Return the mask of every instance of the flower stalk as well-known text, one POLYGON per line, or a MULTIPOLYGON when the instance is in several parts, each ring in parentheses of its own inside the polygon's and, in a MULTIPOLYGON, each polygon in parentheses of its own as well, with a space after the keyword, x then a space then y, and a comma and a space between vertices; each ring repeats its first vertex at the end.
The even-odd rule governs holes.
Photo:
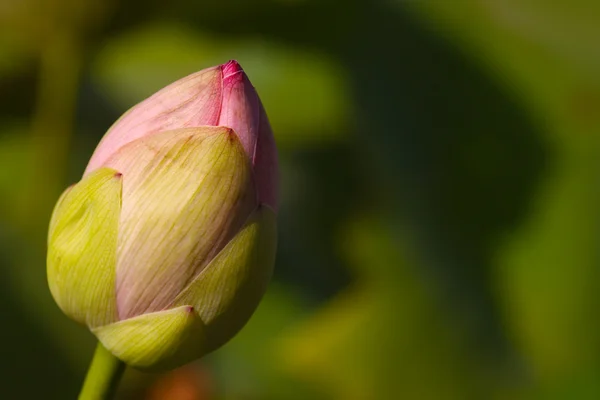
POLYGON ((79 400, 107 400, 113 398, 117 390, 118 385, 125 370, 126 365, 112 354, 100 343, 98 343, 81 391, 79 396, 79 400))

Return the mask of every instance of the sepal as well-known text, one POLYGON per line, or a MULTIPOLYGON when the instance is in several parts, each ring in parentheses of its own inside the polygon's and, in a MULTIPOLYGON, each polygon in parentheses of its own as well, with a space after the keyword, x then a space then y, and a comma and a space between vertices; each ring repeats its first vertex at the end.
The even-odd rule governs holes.
POLYGON ((55 300, 63 312, 78 322, 92 327, 113 322, 117 319, 115 284, 116 249, 121 203, 122 175, 116 171, 106 167, 95 171, 64 192, 54 210, 50 224, 48 240, 47 273, 50 290, 55 300))
POLYGON ((202 355, 214 350, 221 346, 233 337, 247 322, 257 307, 266 290, 272 274, 277 240, 275 211, 263 205, 254 211, 245 225, 231 241, 175 300, 174 306, 189 304, 193 306, 205 326, 205 347, 202 355))
POLYGON ((203 331, 202 323, 191 306, 182 306, 172 309, 143 315, 93 329, 92 331, 105 348, 122 361, 131 366, 142 370, 157 371, 172 369, 196 359, 201 352, 203 345, 202 335, 203 331))

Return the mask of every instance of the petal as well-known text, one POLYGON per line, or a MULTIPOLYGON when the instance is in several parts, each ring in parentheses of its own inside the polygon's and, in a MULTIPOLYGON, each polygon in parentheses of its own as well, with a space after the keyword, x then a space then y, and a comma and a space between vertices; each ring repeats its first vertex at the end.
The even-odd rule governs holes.
POLYGON ((86 169, 86 174, 101 166, 113 153, 126 144, 142 137, 162 131, 207 125, 217 125, 221 108, 221 80, 222 72, 220 67, 212 67, 190 75, 179 80, 164 88, 135 106, 126 113, 111 127, 97 147, 86 169))
POLYGON ((265 111, 261 103, 260 110, 260 120, 259 131, 253 163, 256 184, 259 192, 259 202, 264 203, 272 207, 275 212, 278 208, 279 175, 278 160, 276 145, 271 127, 265 111))
POLYGON ((249 158, 253 159, 257 140, 259 119, 259 100, 256 92, 242 68, 237 62, 233 60, 223 65, 222 104, 221 112, 218 125, 230 127, 236 132, 249 158))
POLYGON ((115 321, 117 316, 116 307, 115 282, 116 251, 119 219, 121 208, 121 175, 112 169, 103 168, 96 171, 66 191, 59 200, 51 218, 48 241, 47 271, 50 290, 55 300, 64 313, 79 322, 93 327, 115 321))
POLYGON ((164 309, 235 235, 256 206, 256 198, 251 168, 237 137, 231 129, 222 127, 201 127, 164 132, 133 142, 123 148, 106 163, 124 173, 123 204, 118 247, 117 272, 117 300, 120 320, 164 309))
POLYGON ((239 64, 233 60, 223 65, 222 107, 218 125, 231 127, 238 135, 248 156, 252 161, 256 178, 259 202, 264 203, 277 210, 278 175, 277 154, 274 138, 266 113, 255 89, 239 64))
POLYGON ((175 306, 189 304, 193 306, 205 326, 205 352, 213 351, 228 341, 245 325, 258 305, 265 292, 271 277, 275 257, 277 237, 275 213, 267 206, 261 206, 252 215, 244 227, 191 284, 174 301, 175 306))
POLYGON ((156 371, 170 369, 180 366, 197 358, 203 345, 202 334, 203 330, 201 321, 190 306, 183 306, 177 308, 143 315, 93 329, 93 332, 105 348, 122 361, 129 365, 140 369, 156 371))

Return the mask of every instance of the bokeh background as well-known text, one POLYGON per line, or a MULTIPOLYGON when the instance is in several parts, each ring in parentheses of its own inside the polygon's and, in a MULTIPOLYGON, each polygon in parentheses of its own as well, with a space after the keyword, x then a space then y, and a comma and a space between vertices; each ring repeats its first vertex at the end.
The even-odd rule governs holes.
POLYGON ((280 239, 275 277, 266 297, 250 323, 230 344, 202 360, 168 374, 127 373, 118 395, 122 399, 324 400, 449 399, 600 399, 600 83, 600 2, 527 0, 255 0, 186 1, 64 0, 0 0, 0 397, 26 399, 75 399, 94 348, 93 336, 61 314, 48 292, 45 275, 45 235, 52 206, 65 187, 78 180, 98 140, 120 114, 169 82, 206 67, 237 58, 253 81, 269 114, 280 151, 283 202, 280 215, 280 239))

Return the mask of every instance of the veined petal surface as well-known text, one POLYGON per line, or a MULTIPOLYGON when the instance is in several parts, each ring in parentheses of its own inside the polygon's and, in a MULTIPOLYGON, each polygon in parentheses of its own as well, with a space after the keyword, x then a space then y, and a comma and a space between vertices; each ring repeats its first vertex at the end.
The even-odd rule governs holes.
POLYGON ((222 127, 199 127, 162 132, 135 141, 123 147, 107 161, 108 165, 123 172, 123 202, 117 252, 117 301, 120 320, 147 313, 163 310, 203 269, 236 234, 256 206, 256 195, 251 167, 237 136, 231 129, 222 127))
POLYGON ((160 90, 150 97, 133 107, 120 118, 107 132, 97 147, 86 169, 86 174, 101 166, 113 153, 126 144, 142 137, 151 135, 157 132, 189 127, 194 127, 206 125, 217 125, 221 109, 222 98, 221 87, 222 68, 219 66, 208 68, 183 78, 160 90))
POLYGON ((267 206, 261 206, 252 215, 243 228, 186 289, 174 301, 175 306, 187 304, 192 305, 206 326, 205 339, 205 351, 208 352, 216 349, 232 338, 246 323, 254 312, 266 290, 272 274, 277 240, 275 213, 267 206))
POLYGON ((50 290, 55 300, 63 312, 78 322, 92 327, 113 322, 117 319, 115 284, 116 251, 121 207, 121 174, 109 168, 102 168, 95 171, 77 184, 66 190, 59 200, 52 215, 48 239, 47 272, 50 290))
POLYGON ((143 315, 96 328, 93 332, 106 349, 118 358, 129 365, 140 369, 157 371, 171 369, 189 362, 200 357, 203 344, 202 335, 203 329, 201 321, 195 313, 191 306, 183 306, 172 309, 143 315))

